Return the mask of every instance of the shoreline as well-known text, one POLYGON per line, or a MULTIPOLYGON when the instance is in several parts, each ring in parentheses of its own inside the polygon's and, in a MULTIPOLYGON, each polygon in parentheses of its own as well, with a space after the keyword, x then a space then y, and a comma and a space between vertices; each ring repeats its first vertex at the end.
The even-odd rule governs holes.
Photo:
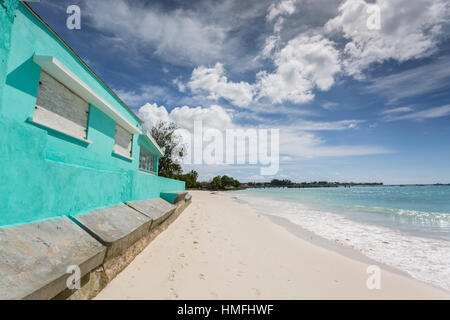
POLYGON ((96 299, 315 299, 450 299, 450 294, 446 291, 415 279, 397 269, 376 263, 381 269, 381 290, 371 290, 367 289, 367 267, 375 262, 350 248, 345 248, 312 234, 306 233, 280 219, 273 219, 235 201, 231 196, 192 190, 192 203, 165 232, 161 234, 121 273, 98 295, 96 299))
MULTIPOLYGON (((254 210, 287 230, 301 239, 329 250, 334 251, 349 258, 357 260, 361 262, 382 267, 383 269, 409 278, 420 282, 449 294, 450 294, 450 289, 445 287, 446 282, 440 281, 440 284, 422 279, 411 274, 405 269, 395 265, 387 264, 389 263, 367 255, 363 252, 364 248, 356 245, 354 246, 346 242, 342 237, 333 240, 333 237, 328 238, 327 234, 322 234, 316 233, 297 223, 293 222, 286 218, 262 211, 258 211, 258 206, 254 206, 255 203, 249 202, 244 198, 239 197, 239 193, 234 195, 230 194, 222 193, 223 196, 230 197, 254 210)), ((411 236, 417 239, 423 239, 419 236, 406 234, 407 237, 411 236)), ((422 238, 428 240, 434 240, 443 241, 438 238, 422 238)), ((371 225, 361 222, 357 223, 361 225, 371 225)), ((300 205, 308 206, 310 205, 299 202, 300 205)), ((313 210, 323 211, 320 207, 313 210)), ((442 279, 449 279, 447 278, 439 278, 442 279)))
POLYGON ((299 238, 312 244, 337 253, 348 258, 370 265, 376 265, 387 271, 409 278, 414 281, 418 281, 421 283, 439 290, 450 295, 450 291, 434 284, 423 281, 414 277, 405 271, 382 262, 376 260, 365 255, 356 249, 343 243, 335 241, 335 242, 325 238, 294 223, 285 218, 266 214, 255 211, 259 214, 266 217, 274 223, 284 228, 289 232, 299 238))

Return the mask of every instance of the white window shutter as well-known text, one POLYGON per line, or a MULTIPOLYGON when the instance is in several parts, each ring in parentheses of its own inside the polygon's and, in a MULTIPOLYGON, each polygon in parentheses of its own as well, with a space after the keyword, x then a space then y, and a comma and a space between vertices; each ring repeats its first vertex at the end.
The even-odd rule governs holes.
POLYGON ((42 70, 39 85, 35 112, 33 117, 33 121, 40 124, 75 137, 81 139, 86 139, 88 114, 89 110, 89 104, 66 87, 48 74, 42 70))
POLYGON ((122 127, 120 125, 116 124, 116 131, 115 138, 114 153, 121 155, 125 157, 129 158, 131 157, 132 145, 132 134, 122 127))

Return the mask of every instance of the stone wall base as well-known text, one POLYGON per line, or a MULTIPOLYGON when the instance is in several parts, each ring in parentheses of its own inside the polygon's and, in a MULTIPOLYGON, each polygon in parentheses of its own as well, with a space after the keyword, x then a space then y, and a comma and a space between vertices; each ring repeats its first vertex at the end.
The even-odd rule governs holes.
POLYGON ((170 224, 183 212, 185 208, 191 204, 192 201, 191 198, 183 200, 177 202, 175 212, 155 228, 151 230, 143 237, 138 240, 132 245, 126 249, 120 254, 110 259, 106 259, 103 264, 83 277, 81 280, 81 288, 78 290, 72 290, 66 289, 55 297, 52 299, 59 300, 65 299, 72 300, 86 300, 94 298, 100 291, 134 260, 134 258, 146 248, 150 242, 158 236, 162 232, 167 229, 170 224))

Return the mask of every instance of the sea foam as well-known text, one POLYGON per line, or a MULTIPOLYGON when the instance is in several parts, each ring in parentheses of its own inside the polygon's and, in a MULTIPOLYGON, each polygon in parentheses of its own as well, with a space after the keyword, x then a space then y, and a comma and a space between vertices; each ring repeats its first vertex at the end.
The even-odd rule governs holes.
MULTIPOLYGON (((324 210, 319 210, 298 202, 280 201, 265 197, 243 194, 235 194, 237 198, 246 202, 260 213, 284 218, 324 238, 353 248, 372 259, 406 272, 416 279, 450 290, 450 241, 414 236, 400 231, 383 226, 353 221, 342 215, 324 210)), ((408 210, 399 210, 400 215, 422 216, 427 214, 408 210)), ((442 224, 448 224, 448 214, 434 218, 442 218, 442 224)))

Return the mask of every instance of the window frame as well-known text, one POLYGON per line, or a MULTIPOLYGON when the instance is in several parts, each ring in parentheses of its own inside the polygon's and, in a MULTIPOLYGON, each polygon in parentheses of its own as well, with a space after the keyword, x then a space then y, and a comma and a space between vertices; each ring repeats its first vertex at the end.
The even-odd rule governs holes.
POLYGON ((112 154, 118 157, 131 161, 135 160, 132 156, 133 152, 133 147, 134 135, 126 129, 120 125, 121 124, 116 123, 115 130, 115 137, 114 141, 112 154), (124 147, 117 143, 118 131, 119 131, 122 130, 122 132, 126 132, 130 137, 129 151, 129 155, 122 154, 120 151, 116 149, 116 145, 120 147, 121 148, 125 149, 124 147), (120 128, 119 130, 117 129, 120 128))
POLYGON ((139 170, 150 174, 157 175, 158 167, 158 156, 144 146, 142 145, 140 145, 140 149, 139 160, 138 168, 139 170), (149 154, 153 157, 153 167, 154 171, 150 170, 146 168, 141 167, 141 160, 143 156, 143 150, 149 154))
MULTIPOLYGON (((90 104, 84 99, 74 92, 63 83, 44 70, 41 70, 39 79, 35 105, 33 115, 28 118, 27 122, 46 130, 55 132, 84 143, 89 144, 93 143, 88 138, 90 110, 90 104), (85 108, 85 115, 82 120, 85 121, 85 124, 79 124, 75 121, 76 117, 71 118, 53 111, 52 111, 50 107, 44 105, 43 101, 40 95, 42 82, 43 73, 67 92, 75 97, 85 105, 82 106, 75 103, 75 107, 82 108, 81 113, 85 108), (83 135, 78 135, 74 132, 52 125, 51 121, 45 121, 45 113, 51 114, 54 122, 59 117, 60 117, 77 125, 81 128, 83 128, 83 135), (41 113, 37 114, 40 109, 41 113), (87 106, 87 108, 83 107, 87 106)), ((59 106, 59 101, 51 102, 58 106, 59 106)))

